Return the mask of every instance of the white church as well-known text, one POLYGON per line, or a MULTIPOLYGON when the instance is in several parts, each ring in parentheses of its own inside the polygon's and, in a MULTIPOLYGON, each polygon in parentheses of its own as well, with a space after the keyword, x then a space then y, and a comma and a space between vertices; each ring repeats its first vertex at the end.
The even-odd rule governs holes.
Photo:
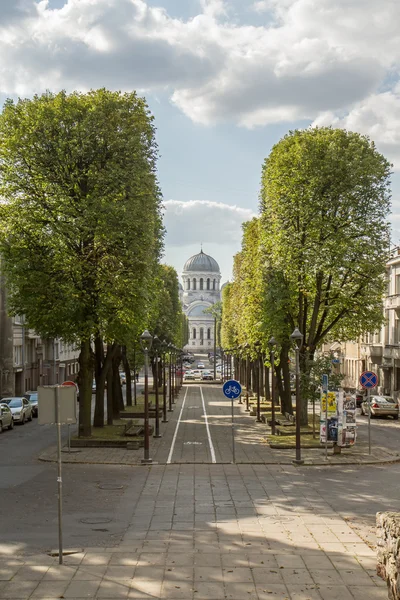
POLYGON ((188 318, 189 324, 189 341, 185 350, 197 353, 207 353, 214 350, 214 317, 210 314, 204 313, 204 310, 221 300, 221 291, 220 287, 221 275, 219 266, 215 259, 204 253, 202 249, 199 253, 189 258, 185 263, 182 274, 183 287, 180 283, 180 297, 184 312, 188 318))

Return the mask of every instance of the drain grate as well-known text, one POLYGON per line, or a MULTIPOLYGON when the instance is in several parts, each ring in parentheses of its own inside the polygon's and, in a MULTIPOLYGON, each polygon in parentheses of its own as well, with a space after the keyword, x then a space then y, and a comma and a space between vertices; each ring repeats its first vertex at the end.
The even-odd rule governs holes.
POLYGON ((86 524, 104 524, 109 523, 113 520, 112 519, 99 517, 89 517, 81 519, 80 518, 80 522, 86 524))
POLYGON ((113 490, 119 490, 124 488, 124 486, 110 483, 106 483, 102 484, 98 484, 98 488, 100 489, 112 491, 113 490))

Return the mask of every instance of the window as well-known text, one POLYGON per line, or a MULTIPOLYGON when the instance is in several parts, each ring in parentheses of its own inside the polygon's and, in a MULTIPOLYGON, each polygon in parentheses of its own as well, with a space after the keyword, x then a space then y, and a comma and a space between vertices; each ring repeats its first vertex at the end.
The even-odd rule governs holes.
POLYGON ((193 290, 196 290, 196 278, 193 278, 193 290))
POLYGON ((396 274, 395 279, 395 294, 400 294, 400 274, 396 274))
POLYGON ((200 345, 203 345, 204 341, 204 329, 202 328, 200 328, 200 345))
POLYGON ((196 339, 196 328, 193 328, 192 335, 193 339, 196 339))
POLYGON ((207 339, 210 340, 211 338, 211 330, 209 327, 207 330, 207 339))
POLYGON ((14 346, 14 365, 22 365, 22 346, 14 346))
POLYGON ((207 281, 207 290, 210 290, 210 278, 208 278, 207 281))
POLYGON ((187 290, 190 290, 190 277, 187 281, 187 290))
POLYGON ((203 290, 203 278, 200 278, 200 288, 198 289, 203 290))
POLYGON ((213 283, 213 290, 217 289, 216 288, 216 281, 214 278, 213 283))

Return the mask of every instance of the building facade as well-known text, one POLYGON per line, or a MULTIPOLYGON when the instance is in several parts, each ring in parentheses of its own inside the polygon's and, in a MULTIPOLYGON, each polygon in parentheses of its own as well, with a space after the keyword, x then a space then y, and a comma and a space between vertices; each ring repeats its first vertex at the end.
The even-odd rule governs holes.
POLYGON ((185 349, 192 352, 205 353, 212 351, 214 347, 215 331, 214 317, 205 311, 222 298, 220 289, 221 275, 219 266, 215 259, 204 253, 202 249, 199 253, 189 258, 184 265, 182 276, 183 285, 180 286, 180 296, 184 312, 188 318, 189 326, 189 340, 185 349))

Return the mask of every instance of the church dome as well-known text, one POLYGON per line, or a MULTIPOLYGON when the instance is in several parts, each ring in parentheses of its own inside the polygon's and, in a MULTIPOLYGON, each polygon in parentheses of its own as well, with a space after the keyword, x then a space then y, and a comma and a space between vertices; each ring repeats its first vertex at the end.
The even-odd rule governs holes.
POLYGON ((201 250, 201 252, 193 256, 187 260, 185 264, 183 269, 185 273, 190 272, 212 272, 219 273, 220 271, 219 266, 215 259, 210 256, 206 254, 201 250))

